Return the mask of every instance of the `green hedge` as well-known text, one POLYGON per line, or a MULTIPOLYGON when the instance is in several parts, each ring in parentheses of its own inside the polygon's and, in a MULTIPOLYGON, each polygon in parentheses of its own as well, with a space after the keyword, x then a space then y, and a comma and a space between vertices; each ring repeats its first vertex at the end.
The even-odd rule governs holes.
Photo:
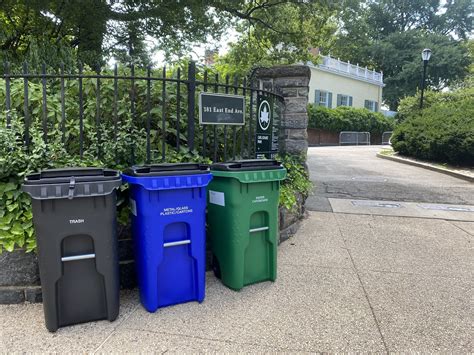
POLYGON ((412 156, 417 158, 465 166, 474 166, 474 87, 465 87, 450 93, 439 93, 429 92, 427 96, 430 99, 426 101, 422 113, 417 106, 420 97, 411 97, 403 99, 400 105, 403 111, 401 119, 402 123, 396 128, 391 140, 394 150, 403 155, 412 156))
POLYGON ((391 131, 394 127, 394 120, 386 117, 382 114, 377 112, 373 112, 364 108, 357 108, 342 106, 332 109, 321 106, 316 106, 311 103, 308 107, 308 113, 309 119, 308 128, 317 128, 335 132, 346 131, 364 131, 374 133, 382 133, 385 131, 391 131))

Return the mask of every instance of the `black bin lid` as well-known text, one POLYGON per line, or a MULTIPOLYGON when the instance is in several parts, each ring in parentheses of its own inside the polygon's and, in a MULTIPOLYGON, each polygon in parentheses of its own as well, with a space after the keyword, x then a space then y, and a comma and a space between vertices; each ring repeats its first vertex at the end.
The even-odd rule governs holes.
POLYGON ((155 164, 138 166, 134 166, 124 171, 125 175, 140 177, 162 176, 185 175, 190 175, 205 174, 209 173, 209 166, 205 164, 193 163, 162 163, 160 164, 155 164))
POLYGON ((71 168, 53 169, 48 169, 35 173, 27 175, 24 182, 25 185, 32 185, 55 184, 70 183, 72 177, 77 182, 93 182, 108 181, 120 179, 119 172, 113 169, 73 167, 71 168))
POLYGON ((267 170, 273 170, 282 169, 281 163, 275 160, 251 159, 249 160, 239 160, 221 163, 216 163, 211 165, 211 170, 226 171, 244 171, 267 170))

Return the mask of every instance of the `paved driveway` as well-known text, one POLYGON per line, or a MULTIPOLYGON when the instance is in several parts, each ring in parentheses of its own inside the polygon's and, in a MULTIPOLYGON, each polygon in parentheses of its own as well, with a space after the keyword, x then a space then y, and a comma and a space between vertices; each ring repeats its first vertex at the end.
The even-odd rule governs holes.
POLYGON ((0 352, 171 352, 188 353, 205 352, 334 352, 338 351, 395 352, 472 352, 473 296, 473 261, 474 222, 467 221, 473 212, 454 211, 450 218, 420 218, 379 215, 380 207, 345 213, 332 212, 331 200, 379 200, 442 203, 472 203, 472 184, 424 170, 374 158, 375 148, 344 148, 310 149, 310 166, 312 177, 319 185, 310 205, 312 209, 296 236, 279 246, 278 280, 274 283, 268 282, 250 286, 238 293, 227 289, 208 272, 207 279, 206 299, 202 304, 190 303, 160 310, 154 314, 147 313, 139 304, 136 290, 122 293, 121 317, 114 323, 104 321, 63 328, 53 335, 44 329, 41 305, 0 306, 0 352), (456 217, 463 212, 464 220, 456 217), (385 186, 379 178, 387 179, 385 186))
POLYGON ((377 158, 376 153, 383 149, 379 146, 361 146, 357 147, 346 146, 342 147, 326 147, 310 148, 308 154, 308 164, 312 179, 316 185, 315 194, 307 200, 308 209, 316 211, 332 211, 327 199, 334 198, 424 202, 425 203, 460 204, 474 205, 474 187, 472 183, 446 175, 420 168, 377 158))

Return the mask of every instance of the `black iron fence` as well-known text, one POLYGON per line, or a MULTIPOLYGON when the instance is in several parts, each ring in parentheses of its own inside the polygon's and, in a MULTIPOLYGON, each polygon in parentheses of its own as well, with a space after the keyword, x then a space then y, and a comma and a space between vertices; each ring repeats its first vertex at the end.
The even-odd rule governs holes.
POLYGON ((252 79, 223 77, 209 69, 198 67, 192 61, 183 68, 178 66, 168 70, 164 67, 158 71, 151 68, 138 69, 133 66, 123 67, 116 66, 112 69, 85 70, 80 64, 76 72, 66 73, 63 65, 55 71, 47 71, 44 64, 40 73, 31 73, 26 62, 21 69, 12 70, 8 63, 4 64, 3 83, 0 88, 0 117, 9 128, 15 120, 21 121, 24 130, 22 139, 27 150, 32 143, 31 132, 33 128, 41 131, 43 141, 47 145, 54 139, 59 140, 70 154, 76 154, 82 159, 86 152, 90 155, 90 147, 94 147, 95 156, 100 160, 107 149, 106 141, 119 141, 123 135, 127 135, 130 141, 129 154, 130 163, 140 162, 140 151, 145 162, 166 161, 172 151, 181 152, 185 150, 216 161, 255 157, 255 134, 257 115, 257 95, 265 95, 275 102, 275 108, 281 111, 284 104, 283 97, 277 93, 259 89, 252 79), (246 101, 245 124, 241 126, 213 126, 200 125, 198 121, 197 95, 201 92, 209 92, 244 95, 246 101))

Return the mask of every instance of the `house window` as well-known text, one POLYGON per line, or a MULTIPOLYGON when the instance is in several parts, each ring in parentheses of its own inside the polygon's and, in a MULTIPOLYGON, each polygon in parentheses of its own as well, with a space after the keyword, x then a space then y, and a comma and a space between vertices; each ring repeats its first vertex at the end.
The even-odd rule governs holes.
POLYGON ((327 101, 328 103, 327 96, 328 93, 324 91, 323 91, 319 93, 321 94, 320 95, 318 104, 319 106, 323 106, 327 107, 327 101))
POLYGON ((364 107, 369 110, 372 111, 377 112, 378 110, 378 102, 370 100, 365 100, 364 107))
POLYGON ((339 94, 337 96, 337 106, 352 106, 353 100, 352 96, 339 94))
POLYGON ((315 105, 320 106, 329 107, 327 108, 332 108, 332 93, 327 91, 320 90, 316 90, 315 93, 315 105))

